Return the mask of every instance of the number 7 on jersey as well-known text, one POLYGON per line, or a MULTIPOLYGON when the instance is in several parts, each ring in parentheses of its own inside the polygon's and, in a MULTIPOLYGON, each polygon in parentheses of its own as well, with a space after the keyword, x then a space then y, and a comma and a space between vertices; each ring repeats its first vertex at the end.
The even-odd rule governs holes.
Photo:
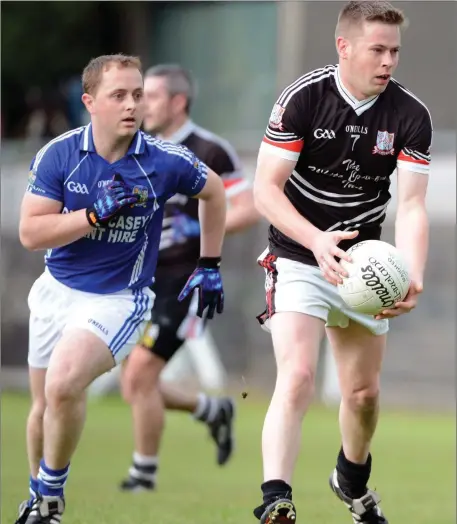
POLYGON ((354 150, 355 144, 360 137, 360 134, 351 134, 351 138, 355 139, 354 140, 352 146, 352 151, 354 150))

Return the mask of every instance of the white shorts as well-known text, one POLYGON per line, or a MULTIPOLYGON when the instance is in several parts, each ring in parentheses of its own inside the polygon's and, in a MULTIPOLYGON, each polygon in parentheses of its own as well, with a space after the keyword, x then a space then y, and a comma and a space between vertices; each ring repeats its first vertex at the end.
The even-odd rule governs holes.
POLYGON ((325 280, 319 268, 270 254, 267 248, 258 259, 258 264, 265 268, 266 276, 265 286, 267 306, 265 312, 257 317, 262 327, 269 331, 269 319, 277 312, 299 312, 322 319, 326 323, 326 327, 336 327, 347 328, 351 320, 365 327, 377 336, 387 333, 389 328, 388 320, 375 320, 373 316, 358 313, 350 309, 341 298, 336 287, 325 280))
POLYGON ((134 291, 127 289, 115 293, 103 295, 75 290, 57 281, 47 269, 33 284, 28 297, 28 304, 30 309, 28 362, 30 367, 47 369, 53 349, 65 330, 69 328, 85 329, 93 333, 106 343, 110 350, 116 363, 120 362, 131 352, 150 317, 155 295, 149 288, 134 291))

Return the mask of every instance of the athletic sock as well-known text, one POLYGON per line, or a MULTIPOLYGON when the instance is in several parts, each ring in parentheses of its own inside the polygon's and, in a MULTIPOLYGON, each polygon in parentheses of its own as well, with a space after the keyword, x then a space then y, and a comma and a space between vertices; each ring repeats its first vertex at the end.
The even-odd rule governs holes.
POLYGON ((292 500, 292 487, 283 480, 275 479, 277 480, 270 480, 265 482, 261 485, 261 489, 263 494, 263 498, 264 504, 268 505, 272 501, 279 498, 284 498, 292 500))
POLYGON ((39 480, 32 477, 34 476, 30 475, 29 482, 29 489, 30 497, 28 503, 28 504, 30 508, 33 502, 35 498, 36 500, 39 490, 39 480))
POLYGON ((130 477, 135 479, 144 480, 150 482, 155 483, 158 469, 158 456, 151 456, 143 455, 137 452, 134 452, 133 457, 133 462, 129 472, 130 477))
POLYGON ((207 423, 213 423, 218 413, 219 407, 219 398, 210 397, 203 393, 199 393, 197 406, 192 416, 197 420, 207 423))
POLYGON ((277 499, 284 498, 292 501, 292 490, 291 486, 284 481, 279 479, 267 481, 261 484, 261 488, 263 496, 263 504, 257 507, 253 511, 253 513, 256 518, 260 520, 267 506, 268 506, 277 499))
POLYGON ((371 454, 368 455, 368 458, 365 464, 357 464, 348 460, 344 454, 343 448, 341 448, 338 456, 336 469, 338 474, 338 482, 343 492, 353 499, 362 497, 366 492, 368 481, 370 476, 372 459, 371 454))
POLYGON ((54 496, 63 497, 65 485, 68 477, 69 469, 69 463, 65 468, 58 470, 53 470, 46 465, 43 458, 40 463, 40 467, 38 477, 38 490, 41 495, 46 496, 54 496))

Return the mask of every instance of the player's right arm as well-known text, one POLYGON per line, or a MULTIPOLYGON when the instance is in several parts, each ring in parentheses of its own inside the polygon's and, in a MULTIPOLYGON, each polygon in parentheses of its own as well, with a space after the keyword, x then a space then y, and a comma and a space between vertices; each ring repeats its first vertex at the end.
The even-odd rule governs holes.
POLYGON ((317 228, 298 212, 284 193, 284 188, 295 167, 304 144, 304 138, 307 133, 306 126, 306 118, 308 113, 307 94, 303 89, 291 96, 287 94, 291 92, 290 86, 284 90, 274 107, 259 152, 254 183, 254 198, 257 209, 273 226, 296 242, 312 251, 327 280, 334 285, 342 280, 338 275, 347 276, 346 271, 336 262, 335 257, 351 260, 337 245, 341 240, 355 238, 359 232, 346 232, 340 231, 324 232, 317 228))
POLYGON ((62 214, 64 198, 64 173, 65 157, 58 144, 54 143, 46 146, 36 155, 31 164, 27 189, 22 202, 20 214, 19 233, 20 241, 25 248, 33 251, 58 247, 68 244, 80 238, 90 231, 91 227, 87 220, 85 210, 77 211, 73 213, 62 214))
POLYGON ((24 196, 21 207, 19 230, 20 241, 25 248, 32 251, 44 249, 54 248, 69 244, 79 239, 89 232, 92 228, 87 219, 85 210, 79 210, 72 213, 61 214, 63 204, 59 201, 27 192, 24 196))
POLYGON ((301 216, 284 193, 284 187, 295 166, 296 161, 284 158, 275 153, 261 147, 258 157, 254 183, 254 198, 257 209, 270 223, 283 233, 300 244, 310 249, 314 239, 321 231, 311 224, 308 220, 301 216))
POLYGON ((62 214, 64 199, 64 181, 65 171, 61 166, 66 164, 55 143, 47 146, 39 152, 32 163, 28 186, 21 205, 19 232, 20 241, 25 248, 32 251, 60 247, 78 240, 91 231, 93 227, 97 227, 109 220, 124 207, 137 201, 137 196, 131 194, 130 190, 122 180, 116 179, 109 185, 101 189, 92 207, 62 214))

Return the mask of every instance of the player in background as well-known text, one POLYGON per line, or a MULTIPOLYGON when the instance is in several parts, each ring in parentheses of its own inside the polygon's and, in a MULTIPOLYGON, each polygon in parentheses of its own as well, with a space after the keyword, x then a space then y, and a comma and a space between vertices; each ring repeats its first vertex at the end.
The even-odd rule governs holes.
MULTIPOLYGON (((124 398, 130 403, 132 410, 135 450, 128 477, 121 483, 121 489, 129 491, 152 490, 156 484, 160 441, 164 427, 164 408, 192 413, 195 419, 208 426, 212 437, 217 446, 217 461, 221 466, 229 460, 233 447, 233 428, 234 404, 232 399, 210 397, 203 393, 195 394, 159 381, 163 369, 187 338, 200 336, 206 320, 196 316, 195 297, 177 303, 176 297, 193 268, 200 249, 200 229, 198 221, 198 202, 179 193, 166 203, 154 290, 156 297, 150 321, 140 342, 128 358, 123 369, 122 386, 124 398)), ((208 166, 222 177, 229 205, 226 218, 226 233, 230 234, 246 229, 260 218, 255 209, 250 185, 243 175, 239 158, 231 145, 218 136, 196 125, 190 118, 190 111, 196 95, 195 83, 190 73, 179 65, 163 64, 151 68, 145 72, 145 92, 146 110, 143 129, 167 141, 186 146, 208 166)))
POLYGON ((91 124, 58 136, 39 151, 32 162, 28 188, 22 203, 19 231, 21 243, 29 250, 47 249, 44 272, 33 285, 28 298, 30 310, 29 364, 32 404, 27 427, 27 442, 30 467, 30 500, 21 505, 18 524, 56 524, 61 522, 65 507, 64 488, 69 472, 69 465, 83 430, 85 415, 85 391, 94 379, 121 362, 134 347, 149 316, 155 295, 151 290, 157 260, 165 201, 177 192, 200 199, 201 251, 197 266, 179 296, 183 299, 199 287, 200 311, 208 309, 208 317, 223 309, 223 292, 219 266, 225 226, 225 192, 221 179, 187 149, 160 141, 138 131, 144 116, 143 78, 139 58, 120 55, 109 55, 93 59, 85 68, 82 77, 84 90, 83 101, 91 117, 91 124))
POLYGON ((379 494, 367 488, 372 462, 370 447, 378 419, 379 380, 389 320, 409 312, 415 307, 422 288, 428 249, 428 221, 425 204, 432 136, 431 117, 425 105, 392 77, 399 60, 400 30, 404 20, 404 14, 386 1, 350 1, 340 12, 335 34, 339 63, 321 68, 301 77, 282 92, 275 105, 260 149, 254 185, 256 207, 270 221, 269 246, 258 261, 266 270, 267 308, 258 320, 271 331, 277 366, 277 381, 264 424, 262 442, 263 464, 262 503, 253 512, 262 524, 296 523, 296 512, 292 497, 292 476, 300 448, 302 420, 312 399, 319 345, 325 330, 334 351, 342 396, 339 418, 342 443, 330 481, 331 489, 350 511, 354 523, 387 524, 379 505, 379 494), (390 197, 390 176, 396 168, 397 172, 398 196, 395 230, 396 245, 407 261, 412 282, 405 300, 375 317, 357 313, 345 306, 335 285, 346 275, 338 259, 348 260, 347 249, 358 241, 379 238, 390 197))

